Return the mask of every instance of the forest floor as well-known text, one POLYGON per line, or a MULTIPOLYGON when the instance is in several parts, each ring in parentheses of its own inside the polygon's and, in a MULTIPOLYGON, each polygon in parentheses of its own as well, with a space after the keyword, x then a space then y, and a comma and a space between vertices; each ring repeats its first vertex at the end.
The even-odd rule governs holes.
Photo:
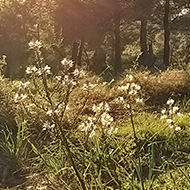
POLYGON ((9 80, 1 77, 0 90, 0 124, 1 130, 0 155, 0 171, 1 189, 20 190, 31 190, 78 189, 97 190, 102 189, 111 190, 126 190, 131 189, 148 190, 181 190, 190 189, 190 72, 174 69, 155 74, 145 71, 136 71, 125 74, 116 81, 105 82, 100 78, 90 74, 76 83, 72 89, 70 83, 67 88, 59 87, 56 82, 56 77, 47 78, 47 85, 39 78, 27 81, 9 80))

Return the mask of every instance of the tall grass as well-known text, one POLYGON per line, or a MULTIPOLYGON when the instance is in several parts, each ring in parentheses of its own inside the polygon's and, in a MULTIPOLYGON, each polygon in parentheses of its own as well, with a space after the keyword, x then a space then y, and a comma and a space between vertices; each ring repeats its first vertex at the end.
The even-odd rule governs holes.
MULTIPOLYGON (((22 81, 13 81, 8 93, 7 108, 10 106, 13 119, 16 123, 16 129, 13 133, 11 126, 2 120, 2 126, 0 148, 2 155, 1 160, 6 164, 2 171, 1 181, 6 182, 14 173, 25 174, 25 182, 18 187, 22 189, 40 189, 93 189, 116 189, 123 190, 134 189, 145 190, 169 188, 181 188, 189 186, 189 176, 188 172, 189 162, 190 137, 189 132, 189 114, 185 113, 178 118, 177 111, 183 107, 171 102, 171 97, 175 99, 173 91, 184 93, 188 92, 189 88, 187 84, 188 80, 182 71, 171 70, 155 75, 145 72, 136 72, 119 81, 103 82, 96 77, 90 78, 86 75, 81 77, 82 71, 73 67, 73 62, 66 59, 62 60, 60 73, 54 76, 50 67, 45 64, 45 60, 41 51, 42 42, 34 41, 30 44, 32 49, 34 62, 27 69, 27 78, 22 81), (164 93, 163 102, 156 107, 147 106, 151 98, 158 97, 164 93), (170 96, 170 102, 165 104, 170 96), (169 118, 171 123, 166 123, 169 118)), ((3 78, 1 85, 5 87, 7 82, 3 78)), ((3 115, 3 109, 0 109, 3 115)))

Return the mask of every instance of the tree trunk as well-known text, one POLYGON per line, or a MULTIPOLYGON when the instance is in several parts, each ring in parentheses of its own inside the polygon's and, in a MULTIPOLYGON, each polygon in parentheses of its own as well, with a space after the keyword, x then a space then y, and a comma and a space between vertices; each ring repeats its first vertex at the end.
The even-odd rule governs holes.
POLYGON ((163 62, 165 66, 169 66, 169 62, 170 48, 170 36, 169 21, 170 5, 170 0, 165 0, 165 8, 164 23, 164 51, 163 62))
POLYGON ((146 18, 142 18, 141 21, 140 37, 140 42, 141 52, 147 53, 147 19, 146 18))
POLYGON ((84 47, 84 39, 82 39, 80 45, 78 57, 77 65, 80 67, 81 67, 82 61, 82 55, 84 47))
POLYGON ((120 13, 118 12, 116 13, 115 14, 115 19, 114 17, 115 25, 115 46, 114 50, 115 50, 114 56, 115 54, 114 59, 115 59, 114 62, 114 70, 117 72, 121 71, 122 67, 121 69, 121 43, 120 28, 120 13))
POLYGON ((73 42, 72 53, 72 58, 71 58, 74 63, 74 65, 78 65, 77 64, 78 53, 79 43, 75 42, 73 42))

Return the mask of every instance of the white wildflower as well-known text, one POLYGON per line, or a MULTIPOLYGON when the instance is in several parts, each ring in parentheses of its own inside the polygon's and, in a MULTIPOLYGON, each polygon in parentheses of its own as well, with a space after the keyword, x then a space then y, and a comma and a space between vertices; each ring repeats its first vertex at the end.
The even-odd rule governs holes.
POLYGON ((132 89, 129 91, 129 95, 136 95, 137 93, 137 91, 132 89))
POLYGON ((2 55, 2 60, 5 61, 7 57, 6 55, 2 55))
POLYGON ((124 101, 124 97, 119 97, 114 100, 118 103, 122 103, 124 101))
POLYGON ((21 101, 27 98, 27 95, 25 94, 19 94, 17 93, 14 98, 14 102, 17 103, 20 101, 21 101))
POLYGON ((70 79, 69 81, 69 76, 67 75, 65 75, 63 81, 64 81, 64 85, 65 84, 69 83, 70 79))
POLYGON ((27 186, 27 188, 26 186, 27 190, 30 190, 34 188, 34 186, 27 186))
POLYGON ((169 114, 172 115, 173 114, 173 110, 171 110, 173 109, 169 110, 169 114))
POLYGON ((167 123, 169 124, 173 124, 173 120, 171 119, 167 119, 167 123))
POLYGON ((21 94, 20 96, 21 100, 23 100, 27 98, 27 95, 25 94, 21 94))
POLYGON ((143 99, 139 98, 137 98, 136 101, 136 103, 138 103, 142 104, 143 103, 143 99))
POLYGON ((18 86, 19 90, 24 89, 26 89, 30 84, 30 82, 28 81, 26 82, 20 82, 18 86))
POLYGON ((162 114, 166 114, 166 109, 162 109, 161 112, 162 114))
POLYGON ((131 84, 131 89, 138 91, 141 89, 141 86, 138 85, 134 83, 131 84))
POLYGON ((175 127, 173 125, 169 125, 170 129, 173 129, 175 127))
POLYGON ((178 125, 175 129, 175 131, 180 131, 181 129, 180 125, 179 127, 178 125))
POLYGON ((82 88, 84 90, 90 90, 94 89, 97 85, 98 84, 93 84, 90 82, 86 83, 85 83, 82 88))
POLYGON ((119 97, 119 99, 118 97, 119 101, 124 101, 124 97, 119 97))
POLYGON ((166 119, 167 119, 167 115, 162 115, 160 118, 161 120, 166 119))
POLYGON ((110 125, 113 121, 113 117, 111 117, 108 113, 104 112, 101 116, 101 121, 102 125, 106 127, 110 125))
POLYGON ((14 102, 17 103, 19 99, 19 94, 17 93, 14 98, 14 102))
POLYGON ((50 110, 46 112, 46 115, 51 116, 53 115, 53 111, 51 110, 50 110))
POLYGON ((77 84, 75 80, 70 77, 68 76, 70 75, 65 75, 62 82, 62 85, 73 85, 73 86, 77 84))
POLYGON ((107 130, 108 135, 112 135, 113 133, 117 133, 118 129, 119 128, 112 127, 107 130))
POLYGON ((90 133, 89 138, 93 138, 91 137, 95 136, 96 133, 94 128, 90 133))
POLYGON ((136 85, 136 90, 140 90, 141 88, 141 86, 140 85, 136 85))
POLYGON ((110 111, 110 107, 108 103, 106 101, 104 104, 104 111, 109 112, 110 111))
POLYGON ((71 109, 67 104, 65 110, 68 111, 71 109))
POLYGON ((64 67, 69 68, 73 67, 74 62, 71 60, 67 60, 65 57, 61 62, 61 63, 64 67))
POLYGON ((92 108, 92 111, 96 113, 99 113, 103 111, 108 112, 110 111, 110 107, 108 103, 106 102, 102 102, 98 105, 96 105, 94 104, 92 108))
POLYGON ((51 67, 47 65, 43 68, 42 69, 44 73, 45 71, 45 74, 50 75, 51 73, 50 69, 51 71, 51 67))
POLYGON ((182 113, 178 112, 177 115, 178 117, 182 117, 184 115, 182 113))
POLYGON ((63 76, 56 76, 56 78, 55 76, 56 80, 61 81, 62 77, 63 76))
POLYGON ((123 86, 125 85, 121 86, 120 87, 119 85, 118 90, 126 92, 124 91, 126 91, 130 88, 130 84, 128 82, 127 85, 123 86))
POLYGON ((130 109, 131 108, 130 104, 126 104, 125 107, 125 108, 130 109))
POLYGON ((91 131, 95 128, 96 128, 94 123, 95 119, 92 117, 88 117, 88 120, 83 123, 79 125, 78 129, 81 131, 86 132, 84 133, 89 133, 91 131))
POLYGON ((172 108, 173 113, 176 113, 179 109, 179 107, 175 106, 172 108))
POLYGON ((42 42, 38 40, 35 41, 33 40, 28 43, 30 44, 28 44, 30 49, 35 49, 36 48, 40 49, 42 46, 42 42))
POLYGON ((80 73, 79 69, 76 69, 73 71, 73 75, 76 77, 77 77, 81 74, 80 73))
POLYGON ((129 82, 132 82, 134 78, 133 77, 132 75, 128 75, 127 73, 126 78, 129 82))
POLYGON ((173 105, 174 104, 174 100, 170 98, 167 102, 167 105, 173 105))
POLYGON ((49 122, 45 122, 42 127, 43 132, 44 131, 49 130, 51 130, 55 128, 55 124, 50 124, 49 122))
POLYGON ((42 70, 40 67, 37 72, 36 71, 37 76, 41 76, 43 71, 42 70))
POLYGON ((29 66, 28 68, 27 66, 26 73, 27 74, 29 75, 34 73, 38 71, 37 67, 35 66, 29 66))

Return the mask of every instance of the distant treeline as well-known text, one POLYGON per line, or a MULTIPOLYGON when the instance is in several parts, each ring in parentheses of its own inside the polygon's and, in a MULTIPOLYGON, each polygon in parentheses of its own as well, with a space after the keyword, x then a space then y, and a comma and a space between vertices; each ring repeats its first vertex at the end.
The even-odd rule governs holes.
POLYGON ((1 1, 0 18, 0 55, 6 55, 8 64, 4 69, 5 76, 12 77, 23 77, 26 66, 32 62, 32 55, 28 48, 28 43, 32 40, 41 40, 43 44, 43 48, 44 56, 47 62, 55 71, 59 69, 58 63, 62 58, 67 57, 74 60, 76 65, 81 66, 100 74, 104 71, 110 70, 113 73, 117 73, 126 68, 136 65, 140 67, 156 70, 163 69, 172 66, 183 68, 189 63, 190 55, 190 42, 189 38, 190 14, 190 0, 92 0, 8 0, 6 1, 1 1))

